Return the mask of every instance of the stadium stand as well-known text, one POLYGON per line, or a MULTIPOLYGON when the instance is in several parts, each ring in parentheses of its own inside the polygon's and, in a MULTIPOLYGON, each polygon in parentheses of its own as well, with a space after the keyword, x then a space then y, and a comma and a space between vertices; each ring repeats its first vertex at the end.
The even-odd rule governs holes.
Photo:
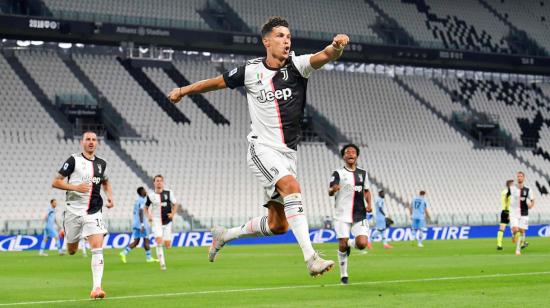
POLYGON ((134 25, 139 25, 165 27, 184 28, 209 29, 209 27, 196 11, 202 8, 206 1, 202 0, 188 0, 184 1, 172 0, 136 0, 124 1, 94 0, 75 1, 67 0, 44 0, 44 2, 52 13, 54 17, 60 18, 93 21, 113 22, 134 25))

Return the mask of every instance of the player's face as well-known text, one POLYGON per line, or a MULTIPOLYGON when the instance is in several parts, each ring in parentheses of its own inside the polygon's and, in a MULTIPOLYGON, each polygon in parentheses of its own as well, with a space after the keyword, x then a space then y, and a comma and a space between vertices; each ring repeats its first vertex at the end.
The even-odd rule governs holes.
POLYGON ((156 191, 165 189, 164 188, 164 185, 163 178, 161 177, 156 177, 154 181, 154 185, 156 191))
POLYGON ((346 163, 350 165, 354 165, 356 162, 357 157, 357 153, 356 149, 352 147, 349 147, 345 149, 343 158, 346 163))
POLYGON ((140 191, 140 195, 141 197, 145 197, 147 194, 146 190, 144 189, 140 191))
POLYGON ((280 26, 272 29, 270 33, 266 34, 263 40, 264 45, 266 48, 268 53, 272 55, 276 59, 284 60, 288 58, 290 52, 291 42, 291 37, 289 29, 286 27, 280 26))
POLYGON ((83 150, 84 151, 90 154, 96 153, 95 152, 97 145, 97 137, 95 133, 85 133, 82 138, 81 143, 83 150))
POLYGON ((522 173, 518 173, 517 176, 517 180, 518 184, 522 185, 524 182, 524 174, 522 173))
POLYGON ((55 199, 51 204, 52 208, 56 208, 57 204, 57 202, 55 199))

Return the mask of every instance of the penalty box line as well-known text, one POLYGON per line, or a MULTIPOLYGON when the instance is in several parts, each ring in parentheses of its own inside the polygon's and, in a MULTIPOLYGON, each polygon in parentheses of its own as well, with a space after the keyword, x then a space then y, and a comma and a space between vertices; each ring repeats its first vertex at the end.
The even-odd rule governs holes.
MULTIPOLYGON (((326 287, 346 287, 339 284, 327 284, 323 285, 302 285, 256 288, 233 289, 219 290, 214 290, 196 291, 169 293, 134 295, 109 297, 103 300, 108 301, 117 300, 145 298, 186 296, 216 294, 273 291, 291 289, 304 289, 326 287)), ((458 276, 412 279, 392 280, 370 281, 351 283, 347 286, 364 285, 378 285, 389 284, 412 283, 421 282, 448 281, 478 279, 505 278, 507 277, 526 276, 550 275, 550 271, 542 272, 505 273, 485 275, 458 276)), ((17 302, 9 303, 0 303, 1 306, 34 305, 64 303, 92 301, 87 297, 86 299, 67 299, 40 301, 17 302)))

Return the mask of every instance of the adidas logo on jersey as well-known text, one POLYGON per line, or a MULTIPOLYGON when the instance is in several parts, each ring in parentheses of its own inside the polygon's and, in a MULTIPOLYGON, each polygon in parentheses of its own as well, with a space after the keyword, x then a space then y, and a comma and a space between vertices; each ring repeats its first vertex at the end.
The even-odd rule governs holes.
POLYGON ((280 89, 273 92, 274 91, 266 91, 262 89, 260 93, 260 96, 258 97, 257 98, 260 103, 264 103, 268 101, 272 101, 275 99, 279 100, 281 99, 285 100, 289 99, 292 95, 292 90, 289 88, 283 88, 285 89, 280 89))

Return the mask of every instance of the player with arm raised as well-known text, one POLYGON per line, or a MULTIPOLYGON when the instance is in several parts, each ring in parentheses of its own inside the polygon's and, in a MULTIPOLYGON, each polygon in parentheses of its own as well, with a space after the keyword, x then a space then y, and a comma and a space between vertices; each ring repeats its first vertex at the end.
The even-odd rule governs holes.
POLYGON ((366 171, 357 167, 357 158, 359 154, 359 148, 353 144, 346 144, 341 151, 341 155, 345 163, 343 167, 333 172, 329 188, 328 194, 335 197, 335 209, 336 209, 334 225, 336 236, 339 242, 338 257, 340 268, 340 278, 341 284, 348 284, 348 276, 347 267, 348 259, 352 247, 363 251, 368 246, 369 228, 366 218, 368 212, 372 212, 371 195, 369 189, 368 175, 366 171), (354 239, 350 239, 350 234, 354 236, 354 239))
POLYGON ((309 229, 301 194, 301 188, 296 178, 297 146, 301 136, 301 120, 305 110, 307 84, 310 74, 324 65, 339 58, 350 38, 342 33, 335 36, 332 43, 317 53, 297 56, 291 51, 291 36, 288 22, 280 17, 271 17, 262 28, 262 41, 266 51, 266 57, 254 59, 217 77, 196 82, 185 87, 173 89, 168 97, 175 104, 187 95, 228 88, 245 87, 251 120, 251 131, 248 137, 249 145, 247 157, 249 167, 264 188, 268 212, 267 216, 256 217, 240 226, 230 229, 218 227, 213 229, 213 241, 209 253, 209 260, 213 262, 220 249, 229 241, 243 236, 268 236, 285 233, 290 226, 301 248, 310 275, 317 276, 331 269, 334 261, 322 259, 313 248, 309 236, 309 229))
POLYGON ((63 215, 63 225, 69 254, 74 255, 78 249, 79 239, 84 238, 90 243, 92 256, 91 265, 93 277, 93 286, 90 297, 94 299, 106 297, 101 284, 104 267, 103 244, 104 237, 107 232, 103 222, 102 214, 103 200, 100 193, 102 186, 107 197, 107 208, 112 208, 114 205, 111 185, 106 171, 108 163, 95 155, 98 141, 96 133, 88 131, 83 134, 81 142, 82 152, 70 156, 58 172, 52 183, 52 187, 66 191, 66 209, 63 215))

